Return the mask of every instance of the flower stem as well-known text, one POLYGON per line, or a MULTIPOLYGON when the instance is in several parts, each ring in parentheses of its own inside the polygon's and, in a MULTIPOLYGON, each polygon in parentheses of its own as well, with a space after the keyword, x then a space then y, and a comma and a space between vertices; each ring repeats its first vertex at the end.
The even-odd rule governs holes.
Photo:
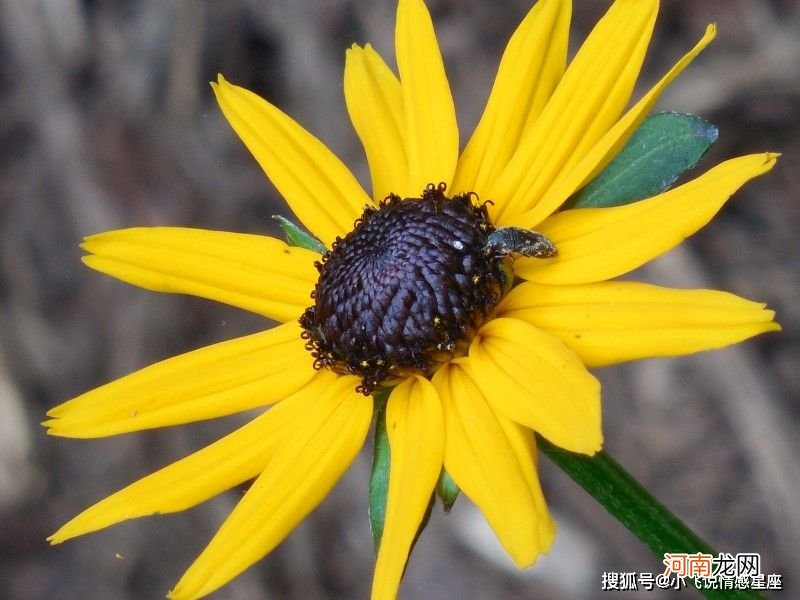
MULTIPOLYGON (((715 555, 719 554, 699 537, 652 495, 612 458, 604 450, 591 457, 568 452, 554 446, 537 435, 537 442, 541 451, 595 499, 613 516, 634 534, 660 559, 667 553, 700 553, 715 555)), ((701 589, 701 593, 708 599, 764 600, 762 595, 752 590, 715 590, 701 589)), ((687 582, 693 586, 693 579, 687 577, 687 582)))

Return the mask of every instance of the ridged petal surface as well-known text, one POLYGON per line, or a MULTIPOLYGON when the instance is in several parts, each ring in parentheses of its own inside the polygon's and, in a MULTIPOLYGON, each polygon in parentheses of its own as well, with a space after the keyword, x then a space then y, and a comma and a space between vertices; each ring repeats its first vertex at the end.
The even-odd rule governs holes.
POLYGON ((709 25, 704 35, 692 49, 685 55, 628 111, 608 131, 583 157, 577 154, 564 167, 540 201, 532 209, 519 217, 516 224, 526 227, 533 228, 560 206, 576 191, 590 180, 615 157, 638 127, 651 111, 663 92, 673 81, 715 37, 717 28, 713 25, 709 25))
POLYGON ((661 356, 677 356, 726 346, 764 332, 780 330, 780 326, 774 322, 774 311, 766 310, 764 304, 750 301, 725 292, 708 290, 680 290, 633 282, 614 281, 587 284, 550 286, 527 282, 519 285, 505 297, 498 308, 498 315, 523 320, 558 338, 574 351, 587 366, 603 366, 636 359, 661 356))
POLYGON ((396 596, 411 546, 429 502, 442 467, 444 451, 444 426, 441 403, 437 392, 431 382, 418 376, 407 379, 391 391, 386 410, 386 426, 391 450, 391 462, 388 494, 383 535, 377 558, 372 593, 372 600, 393 600, 396 596))
POLYGON ((373 199, 378 202, 390 193, 405 189, 408 182, 408 162, 405 146, 405 114, 403 108, 403 93, 398 79, 370 44, 362 48, 356 45, 347 50, 344 77, 344 90, 348 113, 365 151, 371 177, 373 199))
POLYGON ((273 450, 265 469, 244 496, 205 549, 183 576, 169 596, 173 599, 200 598, 218 589, 264 556, 283 540, 326 496, 355 458, 364 441, 371 420, 372 400, 354 391, 358 381, 352 377, 340 377, 315 397, 298 396, 297 400, 290 398, 274 407, 270 412, 286 413, 282 418, 292 421, 287 433, 273 450))
POLYGON ((517 149, 504 171, 487 192, 487 198, 498 202, 495 212, 496 222, 501 225, 514 224, 514 217, 534 207, 559 175, 572 163, 576 162, 594 146, 616 122, 628 102, 640 70, 652 33, 658 8, 658 0, 617 0, 592 31, 569 66, 540 116, 524 130, 517 149))
POLYGON ((483 198, 492 181, 498 177, 517 148, 522 131, 537 119, 564 72, 566 61, 571 5, 570 0, 540 0, 533 7, 514 33, 505 49, 484 113, 459 160, 453 187, 454 192, 475 191, 483 198))
POLYGON ((407 185, 403 190, 393 190, 402 196, 418 196, 427 184, 443 182, 449 185, 455 172, 459 149, 458 131, 454 104, 432 22, 423 0, 399 0, 395 37, 397 63, 402 87, 409 175, 407 185))
POLYGON ((460 488, 481 510, 508 554, 520 568, 530 566, 541 553, 549 549, 555 535, 555 525, 547 509, 536 474, 535 447, 531 431, 498 414, 491 408, 474 382, 459 364, 451 364, 443 367, 434 375, 433 382, 441 397, 445 424, 445 444, 444 467, 460 488))
POLYGON ((592 454, 601 448, 602 441, 600 407, 600 384, 586 369, 577 356, 559 340, 520 320, 507 318, 496 318, 482 327, 470 346, 469 361, 470 372, 485 398, 497 412, 541 434, 554 444, 571 451, 592 454))
POLYGON ((694 180, 654 197, 623 206, 566 210, 555 214, 543 222, 537 229, 549 237, 558 248, 558 256, 550 259, 519 258, 514 264, 514 272, 520 277, 540 283, 555 284, 586 283, 607 280, 629 272, 671 249, 708 223, 735 191, 751 179, 768 171, 774 166, 778 155, 770 153, 745 156, 725 161, 694 180))
MULTIPOLYGON (((64 525, 48 539, 55 544, 129 519, 156 514, 165 514, 188 509, 256 476, 264 469, 275 449, 286 435, 292 435, 296 414, 290 410, 268 410, 244 426, 214 443, 139 480, 92 506, 64 525)), ((327 373, 286 401, 289 405, 312 403, 335 381, 335 375, 327 373)))
POLYGON ((85 393, 50 410, 47 415, 53 418, 44 423, 51 435, 79 438, 99 437, 214 418, 274 403, 299 390, 315 377, 311 358, 300 337, 300 327, 295 323, 288 323, 264 332, 212 345, 159 362, 85 393))
POLYGON ((287 246, 284 242, 265 236, 175 227, 143 227, 110 231, 88 236, 81 247, 90 254, 82 259, 87 266, 128 283, 154 291, 188 294, 214 300, 251 311, 284 322, 296 319, 310 303, 310 294, 318 275, 313 265, 320 255, 305 249, 287 246))
POLYGON ((297 216, 310 231, 329 247, 335 238, 349 231, 365 206, 373 203, 347 167, 319 140, 290 117, 268 102, 252 92, 229 83, 220 75, 217 83, 212 85, 221 109, 227 120, 297 216))

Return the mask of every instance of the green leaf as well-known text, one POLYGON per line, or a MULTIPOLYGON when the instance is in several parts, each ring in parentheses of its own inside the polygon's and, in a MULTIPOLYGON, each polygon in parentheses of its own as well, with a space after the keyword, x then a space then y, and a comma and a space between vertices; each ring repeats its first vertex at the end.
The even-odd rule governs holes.
POLYGON ((447 513, 451 510, 457 499, 461 490, 444 468, 437 483, 436 492, 442 501, 444 512, 447 513))
MULTIPOLYGON (((641 485, 622 467, 603 450, 592 457, 559 449, 537 434, 537 443, 540 450, 638 538, 659 558, 659 565, 665 553, 702 553, 717 556, 717 552, 690 529, 641 485)), ((763 600, 763 596, 752 590, 737 589, 723 590, 701 589, 701 593, 707 598, 723 600, 763 600)), ((686 581, 693 586, 693 579, 687 577, 686 581)))
POLYGON ((718 129, 712 124, 696 116, 668 112, 653 115, 644 120, 619 153, 599 174, 565 204, 564 208, 599 208, 623 205, 659 194, 669 188, 681 174, 694 167, 708 151, 718 137, 718 129))
POLYGON ((389 392, 383 391, 374 393, 374 400, 376 417, 373 460, 369 488, 369 520, 372 533, 375 552, 379 550, 383 532, 388 494, 390 465, 391 463, 389 442, 386 427, 385 410, 389 392))
POLYGON ((271 217, 277 221, 283 230, 289 245, 300 247, 316 252, 323 255, 327 250, 324 244, 313 236, 291 221, 279 215, 274 215, 271 217))

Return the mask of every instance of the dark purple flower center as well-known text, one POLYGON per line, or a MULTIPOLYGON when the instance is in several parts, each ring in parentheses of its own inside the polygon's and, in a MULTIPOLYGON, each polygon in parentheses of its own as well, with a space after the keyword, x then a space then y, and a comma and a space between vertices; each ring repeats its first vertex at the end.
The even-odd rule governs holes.
POLYGON ((387 197, 378 208, 367 207, 348 235, 338 239, 317 265, 320 275, 312 296, 314 303, 300 318, 308 348, 315 359, 314 368, 329 368, 339 373, 359 375, 363 380, 358 390, 368 395, 379 385, 413 373, 432 374, 438 364, 465 352, 471 338, 503 296, 508 276, 504 264, 506 253, 497 251, 486 239, 494 231, 484 204, 474 204, 475 194, 469 193, 447 198, 444 184, 429 184, 419 198, 387 197))

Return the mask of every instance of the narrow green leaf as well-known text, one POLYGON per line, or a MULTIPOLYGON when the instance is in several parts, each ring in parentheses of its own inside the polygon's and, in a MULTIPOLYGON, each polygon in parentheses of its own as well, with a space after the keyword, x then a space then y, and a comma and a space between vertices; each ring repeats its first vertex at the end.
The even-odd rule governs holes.
POLYGON ((384 526, 389 483, 390 460, 390 449, 386 427, 385 413, 388 396, 388 391, 380 391, 373 395, 375 407, 376 420, 375 427, 373 460, 369 488, 369 520, 373 538, 374 548, 377 555, 381 542, 384 526))
POLYGON ((455 503, 460 493, 460 489, 444 468, 437 483, 436 492, 442 502, 444 511, 446 514, 450 511, 455 503))
MULTIPOLYGON (((591 457, 566 451, 556 447, 537 434, 537 442, 540 450, 605 508, 613 516, 634 534, 662 561, 665 553, 702 553, 717 556, 717 552, 690 529, 654 497, 612 458, 604 450, 591 457)), ((715 600, 763 600, 763 596, 752 590, 715 590, 701 589, 701 593, 707 598, 715 600)), ((689 584, 693 584, 692 578, 685 578, 689 584)))
POLYGON ((655 114, 645 119, 616 157, 591 181, 565 204, 565 208, 598 208, 623 205, 659 194, 669 188, 681 174, 694 167, 708 151, 718 137, 718 129, 712 124, 696 116, 669 112, 655 114))
POLYGON ((324 244, 313 236, 291 221, 279 215, 273 215, 272 218, 276 220, 283 230, 289 245, 300 247, 316 252, 323 255, 327 250, 324 244))

